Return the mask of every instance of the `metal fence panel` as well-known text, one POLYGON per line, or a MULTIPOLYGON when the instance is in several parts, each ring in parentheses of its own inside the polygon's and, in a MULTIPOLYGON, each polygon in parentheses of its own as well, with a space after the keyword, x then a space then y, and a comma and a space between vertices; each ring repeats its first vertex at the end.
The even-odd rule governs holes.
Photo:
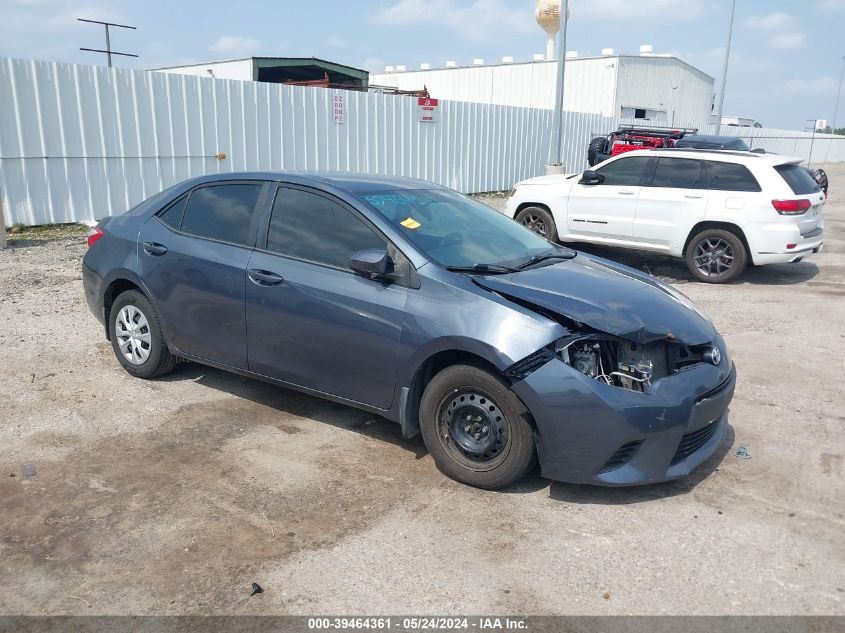
MULTIPOLYGON (((226 171, 295 169, 355 171, 419 177, 466 193, 509 189, 519 180, 542 174, 550 157, 553 111, 467 102, 440 102, 434 123, 421 122, 415 98, 78 65, 0 58, 0 188, 7 225, 19 222, 29 225, 93 220, 124 211, 145 198, 181 180, 198 175, 226 171), (334 95, 343 95, 344 123, 333 122, 334 95)), ((812 161, 845 160, 845 138, 779 130, 724 127, 723 133, 746 137, 753 147, 809 158, 812 143, 812 161)), ((586 147, 593 133, 606 133, 626 121, 594 114, 565 112, 565 164, 571 172, 586 167, 586 147)))

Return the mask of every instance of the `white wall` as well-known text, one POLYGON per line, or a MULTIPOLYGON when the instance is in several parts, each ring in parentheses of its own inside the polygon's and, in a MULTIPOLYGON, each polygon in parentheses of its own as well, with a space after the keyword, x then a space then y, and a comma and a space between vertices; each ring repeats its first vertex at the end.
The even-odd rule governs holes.
MULTIPOLYGON (((607 57, 578 58, 566 62, 564 109, 569 111, 594 113, 606 116, 622 116, 622 107, 639 108, 666 113, 665 121, 671 121, 673 111, 677 120, 707 120, 711 107, 714 83, 712 78, 674 57, 646 56, 613 56, 607 57)), ((557 61, 496 65, 371 74, 370 84, 391 86, 406 90, 417 90, 427 87, 431 97, 523 107, 554 108, 557 61)))
POLYGON ((622 108, 641 108, 666 113, 666 120, 670 125, 673 121, 709 121, 715 81, 700 71, 672 57, 646 56, 623 56, 618 58, 619 69, 615 100, 616 108, 609 116, 622 116, 622 108))
POLYGON ((208 71, 211 70, 215 78, 220 79, 227 79, 249 81, 253 80, 253 63, 251 58, 246 59, 227 61, 160 69, 155 69, 151 72, 159 72, 171 74, 175 74, 190 75, 204 77, 211 77, 208 71))

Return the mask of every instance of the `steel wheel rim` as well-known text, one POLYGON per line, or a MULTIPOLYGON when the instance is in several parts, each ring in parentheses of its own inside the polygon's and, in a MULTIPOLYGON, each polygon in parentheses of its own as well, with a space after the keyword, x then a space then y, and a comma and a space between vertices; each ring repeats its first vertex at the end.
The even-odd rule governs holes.
POLYGON ((696 245, 693 256, 695 266, 704 276, 717 278, 727 275, 733 267, 735 256, 733 248, 728 241, 721 238, 709 238, 703 240, 696 245))
POLYGON ((530 213, 526 213, 521 216, 520 221, 523 226, 526 226, 530 230, 544 237, 546 237, 547 232, 545 223, 542 218, 538 215, 530 213))
POLYGON ((134 365, 142 365, 149 358, 151 351, 151 334, 147 318, 140 309, 133 305, 127 305, 120 310, 115 318, 114 331, 118 347, 122 356, 130 363, 134 365))
POLYGON ((489 471, 500 465, 506 459, 511 443, 511 435, 507 418, 493 398, 479 389, 467 387, 454 390, 442 399, 437 412, 438 438, 442 446, 451 457, 462 466, 477 472, 489 471))

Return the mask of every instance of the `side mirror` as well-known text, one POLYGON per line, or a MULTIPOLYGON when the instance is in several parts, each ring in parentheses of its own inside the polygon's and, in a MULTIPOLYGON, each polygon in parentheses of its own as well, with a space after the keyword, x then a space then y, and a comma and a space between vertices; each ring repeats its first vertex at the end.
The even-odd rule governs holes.
POLYGON ((588 170, 583 173, 581 178, 578 182, 578 184, 589 185, 599 185, 603 183, 605 179, 603 175, 595 171, 591 170, 588 170))
POLYGON ((380 248, 362 250, 353 254, 349 261, 350 268, 355 271, 371 277, 383 276, 390 272, 391 262, 387 249, 380 248))

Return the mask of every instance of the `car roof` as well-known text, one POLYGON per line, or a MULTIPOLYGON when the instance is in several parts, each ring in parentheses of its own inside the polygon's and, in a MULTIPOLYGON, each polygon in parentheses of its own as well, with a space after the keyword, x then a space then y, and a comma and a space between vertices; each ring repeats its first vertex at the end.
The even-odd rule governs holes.
POLYGON ((358 193, 376 191, 412 190, 427 189, 444 189, 444 187, 425 180, 401 176, 332 171, 259 171, 229 172, 200 176, 190 180, 192 186, 205 183, 235 179, 242 180, 263 180, 280 181, 313 186, 330 186, 349 193, 358 193))
MULTIPOLYGON (((646 150, 650 155, 680 157, 700 159, 704 158, 708 160, 744 163, 745 164, 761 164, 778 165, 803 162, 804 158, 786 156, 769 153, 762 154, 749 151, 682 148, 661 148, 646 150)), ((621 155, 631 155, 636 152, 627 152, 621 155)))

